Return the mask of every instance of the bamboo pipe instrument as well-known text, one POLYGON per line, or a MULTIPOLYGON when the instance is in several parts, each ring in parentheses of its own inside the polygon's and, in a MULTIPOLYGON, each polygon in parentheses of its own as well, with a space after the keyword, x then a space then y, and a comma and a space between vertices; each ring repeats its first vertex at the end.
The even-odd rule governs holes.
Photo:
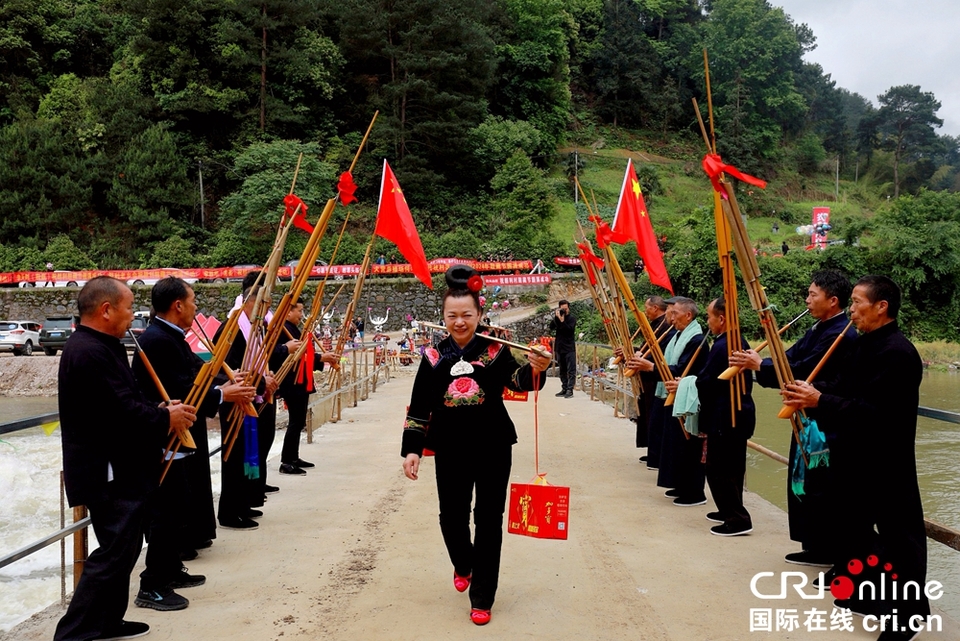
MULTIPOLYGON (((476 333, 475 336, 527 352, 534 353, 545 358, 552 359, 552 354, 541 347, 537 345, 531 346, 499 338, 491 335, 476 333)), ((448 331, 445 326, 424 321, 411 321, 411 326, 415 328, 420 326, 443 331, 448 331)))
MULTIPOLYGON (((698 356, 703 346, 707 341, 709 337, 709 332, 704 332, 703 338, 698 346, 689 362, 687 364, 683 372, 679 378, 683 378, 687 376, 698 356)), ((675 400, 676 394, 675 392, 670 392, 664 402, 664 406, 672 406, 675 400)))
MULTIPOLYGON (((206 334, 204 328, 194 319, 196 325, 200 330, 200 334, 196 334, 200 340, 211 354, 213 350, 213 343, 206 334)), ((237 383, 236 372, 224 361, 221 365, 222 369, 231 383, 237 383)), ((245 413, 249 416, 256 416, 257 412, 252 403, 247 403, 243 406, 245 413)))
MULTIPOLYGON (((806 379, 806 383, 812 383, 825 365, 828 360, 838 347, 847 332, 853 324, 852 319, 845 327, 830 346, 821 359, 806 379)), ((778 418, 785 419, 789 419, 797 410, 785 404, 780 410, 778 414, 778 418)))
MULTIPOLYGON (((742 368, 735 366, 730 366, 718 376, 718 380, 730 380, 734 376, 740 372, 742 368)), ((781 335, 795 323, 809 313, 809 309, 805 309, 802 313, 778 330, 778 335, 781 335)), ((768 344, 768 340, 765 340, 756 347, 754 351, 759 352, 766 348, 768 344)))

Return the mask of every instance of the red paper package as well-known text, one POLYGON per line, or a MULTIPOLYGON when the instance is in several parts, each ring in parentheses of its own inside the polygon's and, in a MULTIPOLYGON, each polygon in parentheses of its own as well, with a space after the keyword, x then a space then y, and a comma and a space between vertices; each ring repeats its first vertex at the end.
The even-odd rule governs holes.
POLYGON ((549 485, 540 474, 531 484, 511 484, 510 489, 508 528, 509 533, 538 538, 567 540, 568 533, 569 487, 549 485))

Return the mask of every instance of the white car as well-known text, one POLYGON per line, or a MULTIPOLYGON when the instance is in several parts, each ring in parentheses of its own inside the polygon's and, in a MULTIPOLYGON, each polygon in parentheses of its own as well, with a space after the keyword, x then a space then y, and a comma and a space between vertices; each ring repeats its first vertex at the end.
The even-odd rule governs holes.
POLYGON ((40 323, 29 321, 0 321, 0 351, 12 351, 15 356, 23 355, 28 356, 32 355, 34 347, 39 345, 39 337, 40 323))

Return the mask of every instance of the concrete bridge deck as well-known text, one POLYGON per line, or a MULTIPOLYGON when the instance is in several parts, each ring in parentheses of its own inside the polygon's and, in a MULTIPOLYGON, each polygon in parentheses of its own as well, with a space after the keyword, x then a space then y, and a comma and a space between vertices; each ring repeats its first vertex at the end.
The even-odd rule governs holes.
MULTIPOLYGON (((782 561, 784 554, 797 548, 788 539, 785 513, 752 493, 745 497, 756 527, 750 536, 728 538, 712 536, 703 514, 715 507, 675 508, 655 485, 655 474, 638 463, 633 445, 633 423, 612 417, 612 410, 577 392, 573 399, 554 398, 559 382, 551 378, 540 398, 541 468, 553 483, 571 487, 569 541, 550 541, 505 535, 500 586, 491 624, 479 629, 468 620, 469 599, 452 588, 451 571, 439 530, 432 459, 425 459, 418 482, 403 478, 398 453, 402 420, 413 378, 400 376, 383 385, 369 400, 344 411, 342 421, 319 428, 313 444, 302 446, 302 457, 318 464, 306 477, 270 476, 282 491, 270 496, 257 532, 221 531, 215 545, 187 564, 191 572, 207 575, 205 586, 180 591, 192 602, 184 612, 161 613, 132 606, 125 618, 149 622, 151 640, 358 640, 471 639, 729 641, 751 639, 811 639, 860 641, 878 636, 862 630, 863 619, 852 617, 854 631, 829 631, 832 599, 803 600, 792 591, 785 600, 762 601, 751 594, 750 579, 759 572, 803 571, 782 561), (751 609, 770 608, 773 632, 750 631, 751 609), (777 610, 796 610, 799 629, 776 631, 777 610), (824 630, 808 630, 804 623, 811 609, 825 610, 824 630)), ((513 482, 526 482, 534 475, 533 403, 509 404, 521 441, 514 449, 513 482)), ((50 639, 61 611, 58 603, 0 638, 27 641, 50 639)), ((942 633, 923 634, 922 639, 960 639, 957 623, 944 615, 942 633)))

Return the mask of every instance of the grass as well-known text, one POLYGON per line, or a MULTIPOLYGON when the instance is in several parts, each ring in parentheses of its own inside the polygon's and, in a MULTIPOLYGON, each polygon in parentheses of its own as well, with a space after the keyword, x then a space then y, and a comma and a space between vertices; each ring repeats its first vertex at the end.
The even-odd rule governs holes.
POLYGON ((960 363, 960 344, 952 343, 945 341, 935 341, 933 342, 915 342, 914 344, 924 362, 936 365, 946 366, 951 364, 960 363))

